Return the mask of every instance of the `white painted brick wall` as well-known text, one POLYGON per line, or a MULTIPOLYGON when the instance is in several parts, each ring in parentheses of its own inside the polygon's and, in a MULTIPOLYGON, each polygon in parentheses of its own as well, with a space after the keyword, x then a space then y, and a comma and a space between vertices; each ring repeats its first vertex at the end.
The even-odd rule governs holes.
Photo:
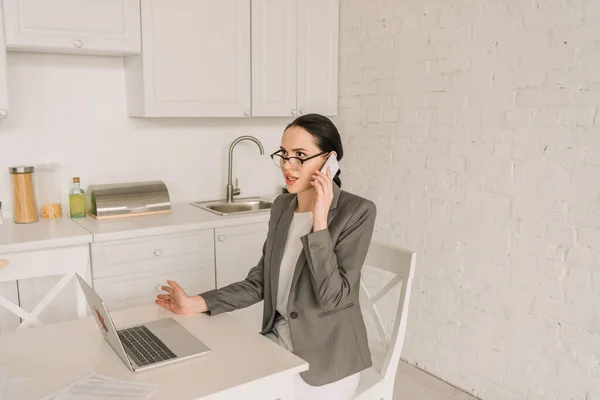
MULTIPOLYGON (((485 399, 600 400, 600 0, 341 0, 340 125, 347 150, 343 163, 343 179, 348 189, 375 200, 379 208, 376 237, 419 251, 404 357, 424 369, 485 399)), ((380 284, 382 278, 372 278, 372 285, 380 284)))

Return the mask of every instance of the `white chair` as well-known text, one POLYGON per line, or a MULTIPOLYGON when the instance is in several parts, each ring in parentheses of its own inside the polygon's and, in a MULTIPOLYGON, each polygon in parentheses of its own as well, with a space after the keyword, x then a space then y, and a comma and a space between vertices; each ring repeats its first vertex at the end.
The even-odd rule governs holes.
POLYGON ((392 400, 395 379, 405 336, 408 313, 410 295, 417 253, 372 241, 362 274, 360 300, 367 327, 370 350, 372 354, 373 366, 361 372, 360 382, 354 400, 392 400), (375 303, 389 303, 385 306, 394 306, 386 296, 388 293, 393 298, 397 296, 397 312, 389 319, 382 319, 382 311, 375 303), (373 296, 369 291, 377 280, 383 287, 373 296), (382 282, 387 278, 391 279, 387 282, 382 282))
POLYGON ((26 311, 21 305, 0 294, 0 312, 4 308, 20 318, 21 322, 16 329, 21 329, 42 324, 39 316, 57 297, 63 290, 67 288, 70 281, 74 280, 77 285, 74 299, 76 303, 76 316, 80 318, 86 315, 87 304, 84 296, 75 277, 76 273, 89 283, 91 278, 88 246, 77 246, 73 247, 57 249, 50 251, 54 258, 43 260, 49 251, 45 250, 5 254, 0 254, 0 283, 17 281, 54 276, 58 275, 62 277, 37 304, 31 312, 26 311), (52 262, 57 260, 61 262, 52 262))

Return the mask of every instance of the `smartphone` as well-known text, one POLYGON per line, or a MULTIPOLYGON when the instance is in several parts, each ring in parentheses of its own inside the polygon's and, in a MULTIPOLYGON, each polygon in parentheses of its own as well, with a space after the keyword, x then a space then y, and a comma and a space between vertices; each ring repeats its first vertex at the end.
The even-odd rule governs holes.
POLYGON ((332 179, 335 178, 336 175, 340 168, 339 164, 336 157, 337 157, 335 153, 331 153, 326 162, 321 170, 322 173, 327 174, 327 167, 330 167, 331 171, 331 175, 332 179))

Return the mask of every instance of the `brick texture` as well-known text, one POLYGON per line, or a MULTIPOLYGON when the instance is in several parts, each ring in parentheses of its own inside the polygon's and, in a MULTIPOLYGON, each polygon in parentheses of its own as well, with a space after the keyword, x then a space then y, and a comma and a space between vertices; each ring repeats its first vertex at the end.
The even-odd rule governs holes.
POLYGON ((437 376, 486 400, 600 400, 600 0, 341 0, 340 112, 337 119, 347 150, 342 165, 345 188, 376 201, 379 210, 375 237, 419 252, 403 358, 437 376))

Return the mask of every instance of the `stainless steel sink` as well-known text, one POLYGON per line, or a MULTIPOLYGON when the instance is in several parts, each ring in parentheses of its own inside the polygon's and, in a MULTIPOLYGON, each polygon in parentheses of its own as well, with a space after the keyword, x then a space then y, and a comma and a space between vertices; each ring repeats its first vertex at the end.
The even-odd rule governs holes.
POLYGON ((270 210, 273 202, 260 198, 241 198, 229 203, 225 200, 221 200, 202 202, 198 202, 190 203, 194 206, 220 215, 233 215, 253 213, 262 212, 270 210))

